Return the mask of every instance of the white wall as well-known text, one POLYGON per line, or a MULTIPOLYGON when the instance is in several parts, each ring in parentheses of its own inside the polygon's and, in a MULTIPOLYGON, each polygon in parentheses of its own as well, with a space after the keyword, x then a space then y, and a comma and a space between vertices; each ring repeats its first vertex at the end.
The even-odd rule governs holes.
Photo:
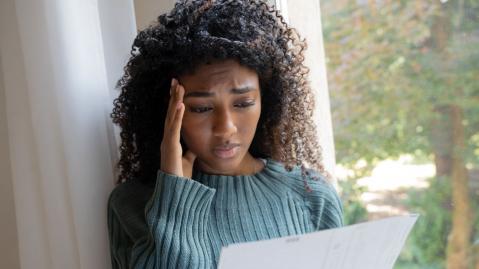
POLYGON ((150 23, 154 22, 159 15, 168 11, 172 9, 174 5, 175 1, 173 0, 135 0, 134 3, 135 12, 137 25, 137 29, 142 29, 149 25, 150 23))

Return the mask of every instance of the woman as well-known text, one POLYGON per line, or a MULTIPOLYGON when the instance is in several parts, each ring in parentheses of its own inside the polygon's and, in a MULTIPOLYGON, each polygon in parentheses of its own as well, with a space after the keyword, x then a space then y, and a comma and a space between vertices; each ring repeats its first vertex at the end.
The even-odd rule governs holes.
POLYGON ((134 41, 131 57, 125 69, 125 74, 118 84, 122 94, 115 100, 112 120, 121 127, 121 150, 119 183, 110 196, 108 207, 109 233, 113 268, 216 268, 221 247, 229 244, 299 234, 342 226, 342 207, 336 192, 327 180, 327 174, 321 163, 321 150, 317 142, 312 116, 314 105, 312 92, 307 82, 307 69, 303 64, 303 52, 306 46, 294 29, 290 28, 276 11, 260 0, 240 0, 192 1, 178 1, 172 11, 159 17, 157 23, 140 32, 134 41))

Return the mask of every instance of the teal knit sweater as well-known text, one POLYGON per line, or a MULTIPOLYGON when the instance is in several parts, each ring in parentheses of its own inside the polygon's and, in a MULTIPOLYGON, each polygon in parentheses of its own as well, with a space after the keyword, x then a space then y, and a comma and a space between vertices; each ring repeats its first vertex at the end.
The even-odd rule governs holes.
POLYGON ((235 243, 268 239, 305 233, 342 226, 342 205, 334 188, 320 176, 319 180, 306 179, 312 191, 308 192, 305 187, 300 168, 296 166, 291 172, 287 171, 281 163, 267 158, 263 170, 253 175, 233 176, 205 174, 199 171, 194 171, 192 180, 158 171, 156 186, 149 186, 133 181, 120 184, 111 193, 108 204, 108 222, 111 256, 113 268, 216 268, 222 246, 235 243))

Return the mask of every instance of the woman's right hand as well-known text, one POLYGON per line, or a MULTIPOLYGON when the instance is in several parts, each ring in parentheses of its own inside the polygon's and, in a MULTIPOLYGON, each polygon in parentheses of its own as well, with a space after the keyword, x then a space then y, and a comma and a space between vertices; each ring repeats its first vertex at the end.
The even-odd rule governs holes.
POLYGON ((183 103, 184 87, 178 83, 178 80, 173 78, 172 81, 170 91, 170 98, 166 117, 165 121, 163 138, 160 149, 161 151, 161 161, 160 170, 167 173, 183 177, 191 178, 192 176, 193 165, 196 158, 195 154, 189 150, 183 155, 182 148, 180 142, 180 134, 185 106, 183 103))

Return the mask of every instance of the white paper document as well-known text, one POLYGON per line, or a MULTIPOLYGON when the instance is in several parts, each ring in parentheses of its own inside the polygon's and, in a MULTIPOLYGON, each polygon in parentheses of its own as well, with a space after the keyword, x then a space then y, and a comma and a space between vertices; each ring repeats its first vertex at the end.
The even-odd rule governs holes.
POLYGON ((291 236, 262 241, 249 242, 231 245, 222 248, 219 263, 218 269, 256 269, 339 269, 388 269, 392 268, 401 251, 411 229, 418 218, 416 213, 411 215, 392 217, 344 227, 315 232, 297 236, 291 236))

